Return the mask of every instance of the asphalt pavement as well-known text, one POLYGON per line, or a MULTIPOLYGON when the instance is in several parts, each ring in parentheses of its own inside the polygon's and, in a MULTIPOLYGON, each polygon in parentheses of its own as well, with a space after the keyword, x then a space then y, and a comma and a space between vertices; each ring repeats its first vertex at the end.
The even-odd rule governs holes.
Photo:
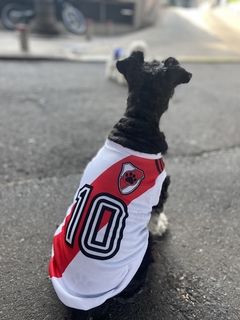
POLYGON ((0 318, 4 320, 26 319, 37 320, 71 320, 71 315, 67 308, 58 300, 48 276, 48 262, 50 257, 52 238, 56 228, 61 222, 78 186, 84 167, 102 145, 109 131, 124 112, 128 89, 104 78, 105 65, 103 61, 112 50, 109 41, 126 46, 134 39, 142 38, 148 42, 152 55, 173 55, 181 57, 183 66, 194 75, 190 83, 177 88, 167 113, 163 116, 160 126, 167 139, 169 150, 165 157, 166 169, 172 180, 170 194, 165 211, 169 219, 169 229, 166 235, 158 240, 155 251, 155 263, 151 267, 146 287, 133 304, 123 305, 113 301, 107 302, 94 312, 94 319, 129 320, 183 320, 187 319, 208 320, 240 320, 240 221, 239 217, 240 199, 240 132, 239 85, 240 55, 237 44, 240 39, 232 36, 239 34, 237 25, 229 26, 218 17, 193 11, 187 17, 184 10, 175 9, 166 11, 156 26, 136 33, 112 39, 96 39, 90 44, 82 40, 86 47, 93 46, 95 51, 84 51, 89 60, 85 64, 78 61, 85 61, 75 37, 56 39, 41 39, 45 56, 40 57, 31 52, 23 55, 24 60, 16 60, 6 51, 13 43, 11 37, 5 37, 5 54, 0 46, 0 97, 0 154, 1 158, 0 175, 0 273, 1 277, 0 304, 0 318), (78 57, 73 59, 70 54, 56 58, 51 54, 66 47, 78 57), (191 21, 193 14, 198 25, 191 21), (51 40, 53 51, 47 45, 51 40), (92 63, 94 56, 100 58, 92 63))

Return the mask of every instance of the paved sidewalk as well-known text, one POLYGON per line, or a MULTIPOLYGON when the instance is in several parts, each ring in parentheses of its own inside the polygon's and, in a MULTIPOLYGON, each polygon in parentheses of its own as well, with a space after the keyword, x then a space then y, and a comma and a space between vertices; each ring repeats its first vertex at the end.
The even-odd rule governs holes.
POLYGON ((28 52, 23 52, 20 47, 20 40, 19 33, 5 30, 0 30, 0 58, 33 59, 51 59, 85 61, 105 61, 111 53, 114 48, 119 47, 127 48, 133 40, 146 40, 151 50, 151 55, 155 58, 161 58, 174 53, 176 56, 176 42, 179 42, 177 48, 177 56, 185 61, 240 61, 240 49, 230 54, 220 50, 211 48, 217 47, 218 37, 216 21, 223 23, 224 27, 228 30, 228 34, 231 34, 231 30, 240 31, 240 13, 239 6, 233 7, 218 7, 212 10, 208 9, 199 9, 191 8, 187 9, 174 7, 162 10, 158 23, 154 26, 125 35, 110 37, 95 37, 89 42, 85 36, 76 36, 69 33, 56 37, 46 37, 34 34, 29 34, 29 48, 28 52), (202 31, 207 31, 212 38, 208 40, 212 42, 212 46, 202 51, 198 44, 192 42, 191 33, 182 36, 180 42, 174 33, 174 29, 168 34, 165 32, 168 28, 173 15, 177 20, 183 19, 188 23, 187 27, 188 31, 195 25, 202 31))

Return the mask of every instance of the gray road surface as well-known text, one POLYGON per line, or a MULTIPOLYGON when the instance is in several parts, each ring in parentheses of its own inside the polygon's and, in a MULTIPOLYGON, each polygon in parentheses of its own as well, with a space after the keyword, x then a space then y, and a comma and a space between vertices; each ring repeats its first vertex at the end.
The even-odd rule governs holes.
MULTIPOLYGON (((48 277, 47 267, 50 254, 52 237, 57 225, 61 222, 76 190, 82 170, 104 141, 108 132, 124 111, 127 90, 103 79, 104 64, 89 64, 42 62, 0 62, 1 103, 0 116, 1 151, 0 192, 1 223, 0 260, 1 279, 0 306, 1 319, 40 319, 70 319, 67 309, 58 301, 48 277)), ((156 263, 152 267, 147 287, 134 304, 122 305, 106 303, 96 314, 106 313, 108 319, 159 320, 195 319, 204 320, 210 319, 233 320, 240 319, 240 284, 239 277, 240 265, 239 210, 240 136, 239 117, 240 119, 238 80, 240 66, 236 64, 185 64, 186 69, 193 73, 193 80, 187 85, 183 85, 177 89, 167 114, 163 116, 161 126, 167 137, 170 152, 165 157, 168 172, 172 178, 170 197, 165 211, 169 218, 170 226, 167 235, 159 241, 156 252, 156 263)))

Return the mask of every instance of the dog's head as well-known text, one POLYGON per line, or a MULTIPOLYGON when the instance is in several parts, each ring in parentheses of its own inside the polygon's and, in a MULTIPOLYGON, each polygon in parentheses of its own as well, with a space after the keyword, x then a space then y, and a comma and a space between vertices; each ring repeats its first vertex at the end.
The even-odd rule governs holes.
POLYGON ((182 68, 179 63, 176 59, 171 57, 161 62, 155 60, 151 62, 145 62, 144 59, 143 53, 139 51, 132 53, 128 58, 121 60, 117 61, 116 65, 119 72, 123 74, 128 84, 129 88, 129 92, 132 94, 137 93, 135 94, 147 97, 151 99, 156 100, 157 99, 160 104, 164 105, 168 104, 169 99, 173 96, 174 89, 177 85, 189 82, 192 76, 193 75, 182 68))

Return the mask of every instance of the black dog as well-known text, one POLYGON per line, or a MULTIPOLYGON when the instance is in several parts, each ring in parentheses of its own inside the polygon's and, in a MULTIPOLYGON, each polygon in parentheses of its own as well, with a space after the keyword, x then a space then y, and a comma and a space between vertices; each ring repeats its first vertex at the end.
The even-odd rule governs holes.
POLYGON ((166 174, 161 154, 165 153, 168 148, 164 135, 159 129, 159 122, 162 115, 168 108, 169 99, 173 96, 174 88, 181 83, 188 83, 193 76, 183 69, 175 58, 169 58, 161 63, 157 61, 144 62, 143 52, 133 52, 130 57, 116 63, 118 71, 124 75, 129 87, 129 93, 126 112, 109 134, 106 144, 89 164, 85 170, 74 202, 68 211, 66 218, 55 234, 53 244, 53 256, 50 262, 50 275, 56 291, 62 302, 73 309, 75 319, 87 319, 89 315, 88 310, 98 306, 111 297, 127 300, 140 290, 144 283, 149 265, 152 261, 152 241, 147 229, 151 211, 156 214, 155 219, 156 225, 153 234, 160 234, 166 230, 160 225, 165 222, 160 219, 160 213, 167 198, 170 179, 166 174))

